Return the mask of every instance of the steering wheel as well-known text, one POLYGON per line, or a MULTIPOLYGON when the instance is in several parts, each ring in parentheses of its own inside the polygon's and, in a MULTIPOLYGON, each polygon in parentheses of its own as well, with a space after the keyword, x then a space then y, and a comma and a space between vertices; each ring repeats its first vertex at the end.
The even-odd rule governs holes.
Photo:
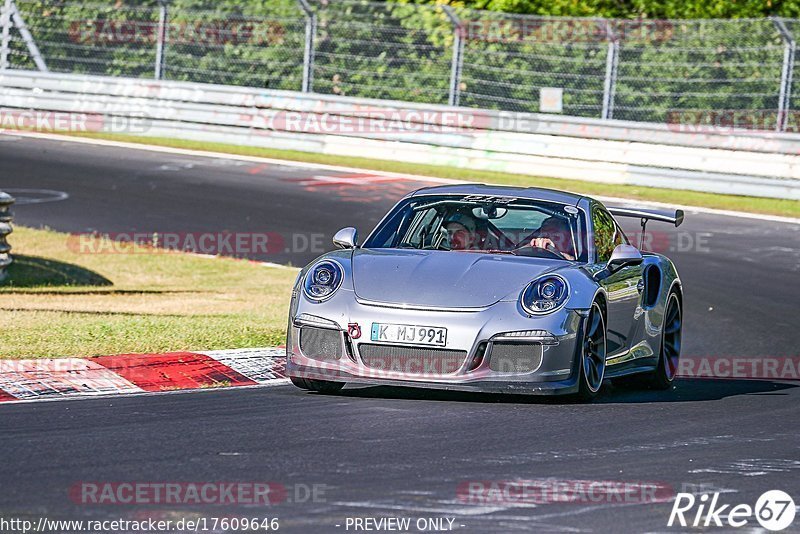
POLYGON ((532 249, 541 250, 550 254, 558 258, 563 259, 569 261, 567 257, 560 251, 550 244, 546 247, 542 247, 534 246, 529 242, 523 245, 518 245, 514 250, 515 252, 523 250, 527 248, 532 249))

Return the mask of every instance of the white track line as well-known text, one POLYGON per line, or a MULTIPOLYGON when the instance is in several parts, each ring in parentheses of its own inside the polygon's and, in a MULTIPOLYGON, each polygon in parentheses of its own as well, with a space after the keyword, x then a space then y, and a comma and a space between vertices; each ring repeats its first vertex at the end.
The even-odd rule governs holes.
MULTIPOLYGON (((0 134, 78 143, 172 154, 272 164, 282 166, 353 173, 364 173, 441 184, 464 184, 473 182, 405 173, 398 173, 351 167, 306 162, 196 150, 184 149, 143 144, 77 137, 55 134, 32 132, 4 131, 0 130, 0 134)), ((682 209, 689 212, 800 225, 800 218, 787 217, 685 205, 680 205, 634 199, 589 195, 602 201, 660 208, 682 209)))
POLYGON ((289 385, 291 384, 290 379, 282 379, 264 383, 249 385, 244 385, 232 387, 187 389, 158 391, 147 391, 127 393, 123 395, 112 393, 107 393, 88 396, 75 395, 71 396, 45 397, 9 400, 0 402, 0 410, 6 405, 11 405, 48 402, 79 401, 87 399, 100 399, 110 401, 121 398, 175 395, 212 393, 222 391, 233 391, 259 389, 289 385))

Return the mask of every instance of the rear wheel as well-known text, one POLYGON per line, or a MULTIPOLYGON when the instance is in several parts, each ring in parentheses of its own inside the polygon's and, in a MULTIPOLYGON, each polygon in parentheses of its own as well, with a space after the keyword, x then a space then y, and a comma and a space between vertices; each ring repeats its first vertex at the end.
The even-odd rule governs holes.
POLYGON ((682 334, 682 311, 680 301, 676 293, 672 292, 667 299, 664 320, 659 361, 657 369, 651 375, 649 381, 650 386, 657 389, 667 389, 671 387, 677 372, 680 357, 682 334))
POLYGON ((607 344, 605 321, 600 305, 596 302, 593 304, 587 319, 584 333, 580 365, 579 388, 577 395, 578 400, 585 401, 591 401, 597 396, 601 388, 605 373, 607 344))
POLYGON ((309 379, 297 377, 290 377, 292 384, 299 388, 306 390, 313 391, 325 394, 330 394, 338 392, 344 387, 345 383, 320 380, 309 379))

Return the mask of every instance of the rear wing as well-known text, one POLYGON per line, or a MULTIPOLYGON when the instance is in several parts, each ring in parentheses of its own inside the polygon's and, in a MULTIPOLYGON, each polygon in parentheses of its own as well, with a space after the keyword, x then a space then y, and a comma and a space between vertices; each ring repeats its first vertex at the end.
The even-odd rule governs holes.
POLYGON ((639 249, 642 250, 645 241, 646 227, 647 223, 651 220, 673 224, 676 228, 684 222, 684 211, 679 209, 673 210, 658 210, 631 208, 613 207, 608 207, 609 212, 615 216, 637 218, 641 219, 641 227, 642 229, 640 237, 639 249))
POLYGON ((613 207, 608 207, 609 212, 615 216, 638 218, 642 219, 642 225, 651 220, 673 224, 676 228, 684 222, 684 210, 658 210, 631 208, 613 207))

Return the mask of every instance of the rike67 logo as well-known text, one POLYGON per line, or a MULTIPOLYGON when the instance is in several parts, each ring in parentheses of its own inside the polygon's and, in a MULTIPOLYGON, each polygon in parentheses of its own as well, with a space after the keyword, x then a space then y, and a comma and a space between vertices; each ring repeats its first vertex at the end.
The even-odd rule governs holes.
POLYGON ((677 493, 668 522, 668 526, 695 527, 715 527, 738 528, 748 526, 754 518, 762 528, 771 531, 781 531, 792 525, 796 514, 795 504, 791 496, 781 490, 770 490, 761 495, 756 502, 754 507, 747 504, 739 504, 735 505, 719 503, 720 492, 716 492, 712 494, 705 493, 699 496, 689 493, 677 493))

